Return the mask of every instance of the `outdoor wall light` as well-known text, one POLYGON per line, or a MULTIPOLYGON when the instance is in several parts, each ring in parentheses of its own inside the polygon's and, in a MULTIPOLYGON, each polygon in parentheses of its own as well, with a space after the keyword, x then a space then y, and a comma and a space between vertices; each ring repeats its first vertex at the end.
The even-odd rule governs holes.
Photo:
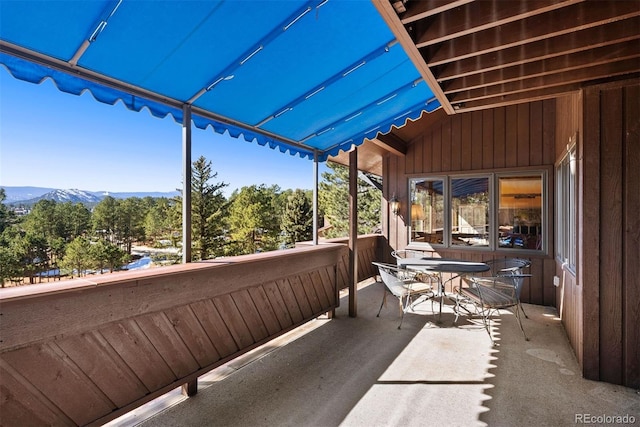
POLYGON ((394 215, 398 215, 398 214, 400 210, 400 203, 399 201, 394 194, 392 198, 391 198, 389 202, 389 206, 391 211, 394 215))

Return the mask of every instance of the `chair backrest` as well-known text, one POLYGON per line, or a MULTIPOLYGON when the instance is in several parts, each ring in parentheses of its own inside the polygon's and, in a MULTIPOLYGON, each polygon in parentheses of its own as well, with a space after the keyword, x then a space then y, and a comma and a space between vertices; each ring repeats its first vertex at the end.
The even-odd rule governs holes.
POLYGON ((491 268, 491 274, 496 276, 518 274, 523 274, 523 269, 530 267, 531 263, 529 260, 522 259, 516 258, 504 258, 500 259, 496 259, 483 262, 487 263, 491 268))
POLYGON ((377 266, 382 280, 391 293, 397 297, 401 297, 406 296, 410 288, 407 283, 407 272, 402 271, 394 265, 374 262, 373 264, 377 266))
POLYGON ((485 307, 496 308, 506 308, 514 306, 518 304, 516 277, 509 275, 510 276, 480 277, 472 277, 471 280, 475 286, 479 297, 485 307))
POLYGON ((524 269, 529 268, 531 264, 529 260, 517 258, 503 258, 501 259, 497 259, 486 261, 484 262, 490 265, 489 275, 498 277, 501 276, 512 276, 513 281, 517 297, 520 298, 520 294, 526 277, 531 277, 531 274, 524 274, 524 269))
POLYGON ((403 249, 403 250, 392 251, 391 255, 397 260, 401 259, 410 258, 421 258, 425 256, 423 252, 420 251, 403 249))

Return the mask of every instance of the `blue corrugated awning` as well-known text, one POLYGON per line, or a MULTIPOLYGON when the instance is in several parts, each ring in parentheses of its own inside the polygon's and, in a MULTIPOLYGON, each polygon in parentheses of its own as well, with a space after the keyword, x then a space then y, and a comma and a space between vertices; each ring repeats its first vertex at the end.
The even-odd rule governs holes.
POLYGON ((302 1, 121 1, 0 1, 0 61, 14 77, 36 83, 51 77, 61 91, 78 94, 88 89, 99 102, 113 104, 120 101, 134 111, 147 107, 154 116, 162 117, 170 114, 181 123, 183 104, 191 104, 193 123, 199 128, 212 127, 215 132, 226 133, 311 159, 316 151, 321 161, 392 128, 440 107, 439 103, 371 2, 330 0, 302 1))

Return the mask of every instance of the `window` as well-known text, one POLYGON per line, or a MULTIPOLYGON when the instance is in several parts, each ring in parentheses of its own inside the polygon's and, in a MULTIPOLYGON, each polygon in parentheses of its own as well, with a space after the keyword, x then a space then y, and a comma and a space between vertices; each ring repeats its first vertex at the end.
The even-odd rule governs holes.
POLYGON ((489 243, 490 218, 489 213, 489 177, 475 177, 473 178, 453 178, 451 181, 451 245, 458 245, 488 247, 489 243))
POLYGON ((556 258, 572 270, 575 271, 577 238, 576 227, 576 161, 575 138, 572 138, 573 145, 570 145, 565 156, 556 169, 556 258))
POLYGON ((542 177, 538 175, 527 175, 523 176, 499 176, 498 181, 498 238, 499 248, 534 249, 538 250, 542 249, 542 218, 543 214, 542 195, 542 177))
POLYGON ((443 233, 445 224, 444 207, 444 180, 440 179, 417 179, 411 181, 411 190, 412 198, 410 215, 411 219, 411 241, 436 244, 444 244, 443 233))
POLYGON ((543 251, 545 247, 544 233, 545 175, 543 171, 520 173, 500 173, 469 176, 465 175, 416 178, 410 179, 411 215, 410 244, 417 246, 426 245, 462 248, 479 248, 511 251, 516 250, 543 251))

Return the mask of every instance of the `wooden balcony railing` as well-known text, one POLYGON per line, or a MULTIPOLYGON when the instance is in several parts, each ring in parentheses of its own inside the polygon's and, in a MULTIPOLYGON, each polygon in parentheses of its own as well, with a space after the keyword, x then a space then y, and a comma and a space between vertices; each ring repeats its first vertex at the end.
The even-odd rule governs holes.
MULTIPOLYGON (((359 282, 374 276, 378 273, 372 261, 382 261, 384 258, 381 253, 383 236, 379 234, 358 235, 358 272, 357 276, 359 282)), ((346 250, 340 260, 338 266, 338 289, 346 289, 349 285, 349 274, 348 270, 349 254, 346 250)), ((330 243, 348 244, 348 237, 342 238, 335 238, 323 240, 323 242, 330 243)), ((300 247, 310 245, 311 243, 306 242, 297 244, 300 247)))
POLYGON ((338 306, 339 266, 348 250, 344 245, 330 243, 274 252, 229 258, 148 270, 107 275, 50 284, 3 289, 0 295, 0 418, 3 425, 74 425, 101 424, 183 384, 194 382, 198 376, 338 306))

